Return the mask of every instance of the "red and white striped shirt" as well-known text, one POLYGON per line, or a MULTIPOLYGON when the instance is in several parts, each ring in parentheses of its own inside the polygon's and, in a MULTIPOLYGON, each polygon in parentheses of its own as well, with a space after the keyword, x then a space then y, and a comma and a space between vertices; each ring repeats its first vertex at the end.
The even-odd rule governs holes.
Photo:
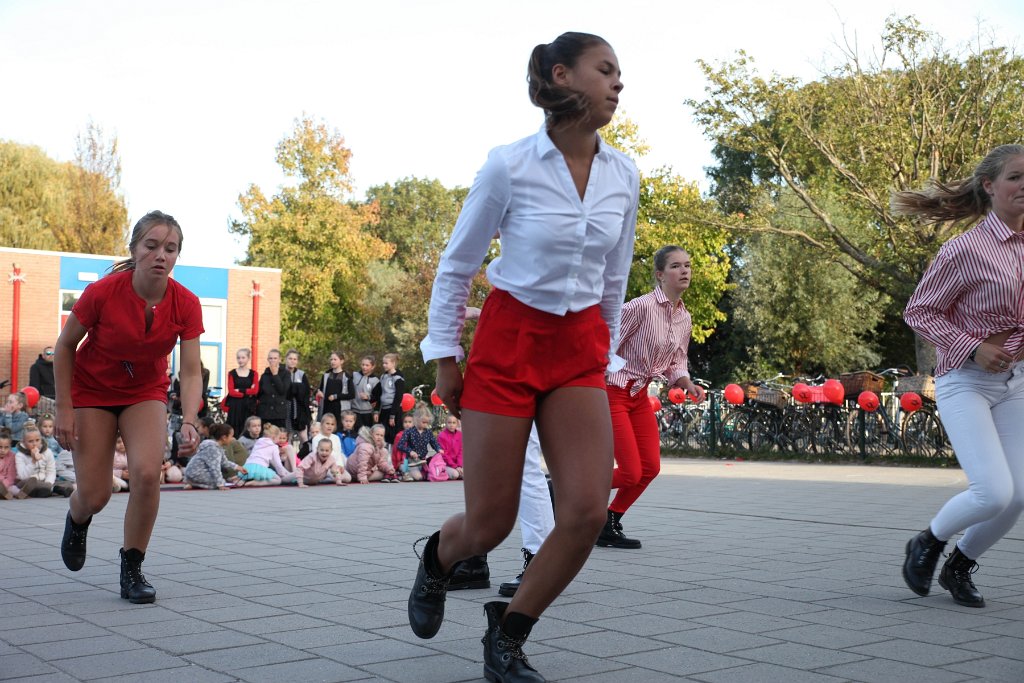
POLYGON ((651 292, 627 302, 622 308, 619 345, 616 354, 627 361, 622 369, 609 375, 608 383, 624 389, 632 381, 631 395, 637 395, 652 379, 661 378, 673 384, 682 377, 688 377, 687 352, 692 330, 692 317, 681 300, 678 305, 673 305, 658 286, 651 292))
POLYGON ((1015 233, 994 213, 990 213, 973 228, 944 244, 920 281, 904 312, 904 319, 911 328, 937 347, 936 377, 961 366, 980 343, 994 334, 1013 329, 1004 346, 1007 353, 1016 357, 1024 346, 1024 233, 1015 233))

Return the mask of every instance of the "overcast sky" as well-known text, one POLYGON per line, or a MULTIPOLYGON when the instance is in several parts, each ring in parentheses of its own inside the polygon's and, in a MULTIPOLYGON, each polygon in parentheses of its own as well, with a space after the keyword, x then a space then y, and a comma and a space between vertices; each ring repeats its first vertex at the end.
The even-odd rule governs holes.
POLYGON ((702 97, 705 84, 695 61, 732 59, 740 48, 752 55, 761 70, 810 79, 838 59, 837 41, 856 40, 864 54, 873 49, 890 13, 913 14, 955 46, 982 31, 1011 46, 1024 22, 1024 3, 1013 0, 912 0, 898 3, 882 0, 829 4, 813 0, 689 3, 676 0, 515 0, 222 1, 218 0, 137 1, 0 0, 0 138, 39 146, 57 160, 73 157, 74 137, 91 120, 118 137, 123 164, 122 186, 132 222, 154 207, 176 215, 188 238, 182 264, 227 266, 243 256, 244 246, 226 230, 229 216, 238 217, 237 198, 253 182, 272 194, 283 180, 274 161, 274 147, 303 112, 324 120, 343 135, 353 154, 352 169, 359 199, 370 186, 409 176, 437 178, 449 186, 470 184, 490 148, 536 132, 543 118, 526 98, 525 67, 531 48, 569 29, 603 35, 618 53, 624 85, 621 110, 636 121, 652 149, 641 169, 667 165, 704 186, 704 168, 711 163, 710 148, 683 101, 702 97))

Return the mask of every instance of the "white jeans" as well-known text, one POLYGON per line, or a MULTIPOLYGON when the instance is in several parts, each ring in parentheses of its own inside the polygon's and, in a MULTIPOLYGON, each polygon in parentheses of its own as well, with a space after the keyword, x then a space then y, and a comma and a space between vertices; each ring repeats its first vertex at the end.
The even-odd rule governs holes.
POLYGON ((526 452, 522 481, 518 520, 520 525, 524 547, 531 553, 536 553, 553 528, 554 524, 553 509, 546 477, 540 464, 541 450, 536 425, 531 430, 526 452))
POLYGON ((949 500, 931 521, 931 531, 939 540, 947 540, 957 533, 967 530, 957 545, 968 558, 976 560, 1004 536, 1013 527, 1024 508, 1024 363, 1018 362, 1005 372, 987 373, 972 361, 936 379, 936 398, 942 420, 961 467, 969 481, 968 489, 949 500))

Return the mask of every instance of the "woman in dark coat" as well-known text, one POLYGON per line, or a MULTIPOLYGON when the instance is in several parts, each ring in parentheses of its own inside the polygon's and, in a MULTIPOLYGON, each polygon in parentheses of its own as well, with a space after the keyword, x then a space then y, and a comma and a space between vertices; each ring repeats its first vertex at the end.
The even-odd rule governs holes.
POLYGON ((309 401, 311 388, 307 377, 303 370, 298 368, 299 358, 298 350, 290 349, 286 354, 285 359, 286 371, 290 380, 288 399, 288 429, 293 433, 298 434, 300 442, 305 442, 307 438, 307 428, 311 420, 309 401))
POLYGON ((281 364, 281 358, 279 350, 273 348, 268 354, 268 366, 264 371, 259 382, 258 407, 257 413, 264 423, 271 423, 285 430, 288 411, 288 397, 290 389, 290 377, 281 364))
POLYGON ((345 357, 343 353, 336 351, 329 356, 330 368, 322 377, 317 395, 318 400, 321 401, 321 409, 318 417, 322 419, 323 415, 330 413, 335 416, 337 424, 341 426, 341 413, 351 409, 351 400, 355 395, 354 384, 351 374, 344 370, 345 357))

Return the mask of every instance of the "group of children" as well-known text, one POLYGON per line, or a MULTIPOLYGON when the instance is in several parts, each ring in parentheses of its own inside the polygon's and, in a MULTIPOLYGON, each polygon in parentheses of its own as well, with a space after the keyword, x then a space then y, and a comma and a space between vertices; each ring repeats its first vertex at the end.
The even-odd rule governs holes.
POLYGON ((68 497, 75 489, 75 474, 71 453, 62 449, 54 437, 54 419, 46 414, 37 422, 26 413, 27 401, 24 393, 14 392, 7 397, 0 418, 0 499, 7 500, 34 497, 49 497, 55 493, 68 497))

